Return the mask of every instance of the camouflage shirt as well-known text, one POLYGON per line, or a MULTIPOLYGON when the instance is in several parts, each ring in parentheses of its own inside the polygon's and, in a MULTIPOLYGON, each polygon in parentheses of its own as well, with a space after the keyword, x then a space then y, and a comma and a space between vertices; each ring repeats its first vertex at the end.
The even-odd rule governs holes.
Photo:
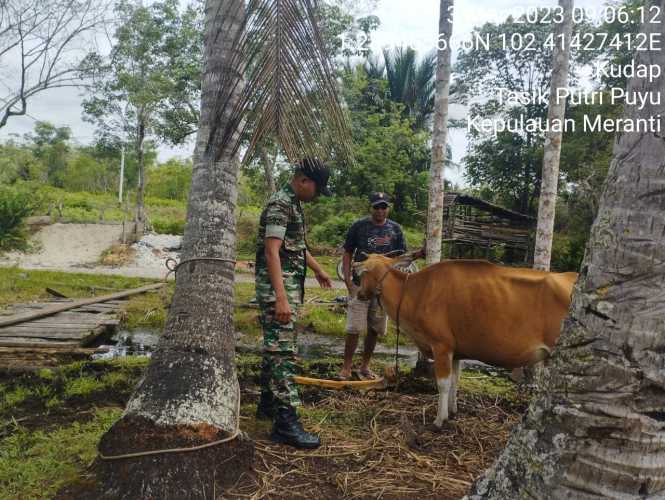
POLYGON ((282 242, 279 253, 285 287, 290 303, 301 303, 304 295, 304 286, 306 267, 305 253, 306 249, 304 216, 300 202, 290 184, 287 185, 272 195, 261 214, 257 242, 255 275, 257 300, 261 303, 267 303, 276 301, 275 292, 270 281, 265 254, 265 238, 279 238, 282 242))

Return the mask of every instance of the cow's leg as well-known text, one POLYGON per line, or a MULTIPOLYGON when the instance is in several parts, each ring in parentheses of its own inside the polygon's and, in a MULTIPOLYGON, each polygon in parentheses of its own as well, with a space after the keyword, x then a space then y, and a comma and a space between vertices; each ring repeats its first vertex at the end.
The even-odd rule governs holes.
POLYGON ((460 375, 461 365, 460 360, 454 359, 452 362, 451 381, 449 393, 449 411, 451 415, 456 414, 458 410, 457 403, 457 395, 458 383, 460 375))
POLYGON ((434 423, 437 427, 441 427, 444 421, 448 420, 449 414, 448 401, 449 403, 449 392, 451 387, 452 373, 452 353, 450 350, 433 348, 434 358, 434 367, 438 390, 438 401, 437 416, 434 423))

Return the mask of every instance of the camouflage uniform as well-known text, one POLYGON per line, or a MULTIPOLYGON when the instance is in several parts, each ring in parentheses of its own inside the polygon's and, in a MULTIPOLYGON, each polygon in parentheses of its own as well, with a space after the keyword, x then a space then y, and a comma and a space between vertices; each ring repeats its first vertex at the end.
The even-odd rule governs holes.
POLYGON ((304 218, 301 205, 290 185, 286 186, 272 195, 261 215, 258 234, 255 271, 256 281, 256 294, 260 309, 260 319, 264 336, 263 359, 261 371, 261 388, 272 393, 278 406, 299 406, 300 401, 296 386, 292 379, 295 373, 297 363, 296 359, 297 351, 295 325, 297 310, 303 299, 306 268, 306 250, 304 218), (270 281, 265 254, 265 238, 280 238, 282 242, 279 252, 284 285, 292 313, 289 323, 279 323, 275 318, 275 292, 270 281))

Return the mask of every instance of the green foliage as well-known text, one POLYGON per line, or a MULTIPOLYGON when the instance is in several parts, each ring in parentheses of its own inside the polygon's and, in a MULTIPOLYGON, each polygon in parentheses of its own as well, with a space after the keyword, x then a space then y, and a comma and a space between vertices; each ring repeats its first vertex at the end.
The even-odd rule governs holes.
POLYGON ((236 249, 237 253, 252 254, 256 251, 256 240, 258 232, 259 216, 257 213, 247 212, 242 210, 237 220, 236 231, 236 249))
POLYGON ((24 224, 25 218, 31 214, 36 204, 34 195, 16 187, 0 186, 0 250, 9 250, 13 249, 24 250, 28 247, 26 229, 24 224))
POLYGON ((91 421, 83 423, 76 422, 69 426, 58 429, 51 432, 36 431, 18 426, 11 435, 0 441, 0 488, 3 498, 39 499, 53 496, 63 484, 76 480, 97 455, 97 444, 100 438, 120 415, 122 410, 118 408, 97 410, 91 421))
MULTIPOLYGON (((641 23, 639 7, 646 7, 646 12, 649 12, 649 3, 645 0, 626 0, 618 1, 614 0, 611 4, 615 12, 627 12, 629 17, 628 22, 620 22, 621 16, 615 16, 611 23, 604 22, 595 28, 595 32, 603 35, 596 37, 599 41, 605 36, 610 40, 617 36, 627 40, 630 36, 634 37, 640 31, 641 23)), ((611 64, 624 67, 635 57, 636 44, 622 43, 618 46, 614 44, 606 44, 600 48, 596 47, 592 50, 585 52, 588 58, 596 57, 600 61, 606 61, 611 64)), ((604 89, 618 88, 625 89, 628 81, 623 71, 617 76, 602 76, 601 80, 604 89)))
POLYGON ((39 159, 46 167, 48 180, 52 185, 63 188, 65 180, 67 163, 70 152, 69 142, 71 138, 71 131, 69 127, 59 127, 47 122, 37 121, 34 127, 34 133, 30 134, 26 134, 26 138, 32 145, 35 157, 39 159))
POLYGON ((372 192, 380 190, 390 193, 394 200, 393 218, 398 222, 420 220, 428 202, 427 181, 430 162, 429 132, 415 130, 414 123, 411 118, 405 117, 403 105, 389 100, 388 81, 370 77, 363 65, 352 69, 348 67, 343 76, 345 100, 349 106, 352 124, 354 155, 356 159, 356 165, 343 166, 332 163, 335 173, 332 181, 334 192, 339 196, 351 196, 365 198, 372 192))
MULTIPOLYGON (((348 1, 342 0, 329 0, 325 2, 320 2, 318 6, 319 24, 325 47, 330 59, 340 56, 348 57, 364 55, 371 45, 371 33, 381 25, 378 17, 373 15, 364 15, 356 9, 352 12, 348 1)), ((373 10, 371 5, 364 11, 373 10)), ((360 2, 354 2, 357 6, 360 2)))
POLYGON ((12 408, 26 400, 30 396, 32 395, 32 391, 26 387, 21 386, 14 388, 14 390, 3 393, 2 405, 0 406, 0 410, 5 411, 12 408))
POLYGON ((97 391, 101 390, 105 386, 102 382, 93 377, 81 377, 68 381, 65 387, 64 394, 65 398, 80 397, 88 396, 97 391))
POLYGON ((146 192, 146 196, 151 196, 156 198, 186 201, 189 191, 189 187, 191 183, 192 169, 191 161, 185 161, 177 159, 171 159, 165 163, 150 167, 147 171, 146 192))
POLYGON ((422 130, 426 128, 434 111, 434 98, 435 90, 434 79, 436 71, 436 53, 430 53, 418 62, 416 51, 409 47, 398 47, 391 53, 384 49, 383 53, 385 72, 389 86, 391 100, 404 104, 404 113, 411 118, 415 129, 422 130))
POLYGON ((11 184, 19 180, 27 181, 32 180, 42 182, 47 182, 47 174, 46 165, 37 158, 33 151, 10 140, 0 146, 0 184, 11 184))
POLYGON ((96 54, 87 66, 88 74, 96 77, 96 83, 84 105, 85 118, 97 125, 99 136, 119 142, 121 137, 139 138, 149 128, 158 139, 180 145, 196 128, 198 121, 198 105, 203 44, 202 11, 195 6, 190 6, 180 12, 178 0, 164 0, 144 6, 125 0, 119 0, 115 7, 119 22, 109 61, 96 54))
POLYGON ((113 166, 106 162, 102 162, 87 154, 83 153, 79 153, 71 160, 66 164, 62 187, 70 191, 106 192, 111 191, 116 187, 117 175, 113 170, 117 170, 117 166, 113 166))
POLYGON ((319 224, 313 227, 309 235, 309 243, 314 245, 319 249, 331 250, 343 244, 350 226, 359 218, 350 213, 343 213, 343 214, 331 217, 319 224))
POLYGON ((88 297, 107 294, 109 288, 120 290, 134 288, 156 282, 152 280, 108 275, 98 275, 35 270, 26 270, 10 267, 0 267, 0 307, 8 304, 43 300, 50 297, 44 288, 49 287, 55 288, 69 297, 88 297))

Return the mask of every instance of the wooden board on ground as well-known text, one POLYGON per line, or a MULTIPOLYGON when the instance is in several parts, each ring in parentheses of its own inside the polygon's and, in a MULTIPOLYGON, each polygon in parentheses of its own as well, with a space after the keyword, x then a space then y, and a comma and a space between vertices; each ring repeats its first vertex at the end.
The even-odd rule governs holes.
POLYGON ((0 369, 17 370, 21 368, 28 370, 41 367, 52 366, 64 362, 88 357, 95 349, 85 349, 102 334, 113 330, 119 323, 116 313, 126 304, 126 299, 133 295, 162 288, 166 283, 158 283, 135 289, 122 291, 108 295, 82 299, 55 298, 51 301, 35 303, 12 305, 10 311, 4 311, 0 319, 0 369))

